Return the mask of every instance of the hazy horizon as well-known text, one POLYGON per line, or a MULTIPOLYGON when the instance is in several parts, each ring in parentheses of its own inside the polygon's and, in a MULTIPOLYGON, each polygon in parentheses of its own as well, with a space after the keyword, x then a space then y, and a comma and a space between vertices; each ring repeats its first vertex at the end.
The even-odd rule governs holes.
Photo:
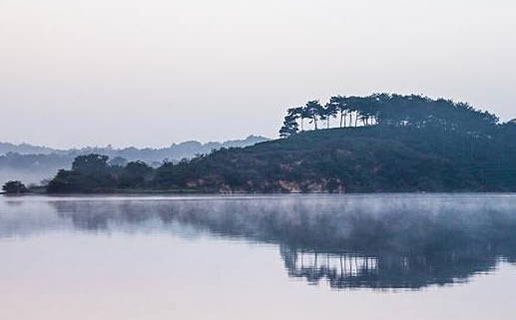
POLYGON ((66 151, 64 150, 69 150, 91 148, 103 148, 122 149, 129 148, 133 147, 139 149, 144 149, 148 148, 157 149, 162 149, 171 147, 175 145, 179 145, 192 142, 201 143, 199 144, 205 145, 213 143, 220 144, 226 143, 234 141, 244 141, 251 137, 263 138, 270 139, 270 137, 267 137, 256 135, 251 134, 245 137, 237 137, 233 139, 223 140, 211 140, 201 141, 193 139, 178 141, 171 141, 170 143, 163 145, 145 145, 139 146, 129 145, 119 146, 111 144, 103 145, 82 145, 66 147, 55 147, 50 145, 34 144, 26 141, 18 142, 14 143, 10 141, 1 141, 0 139, 0 144, 4 143, 8 144, 12 144, 16 146, 21 146, 25 145, 33 147, 49 148, 52 149, 66 151))
POLYGON ((376 92, 413 93, 468 102, 475 107, 495 113, 504 121, 516 117, 514 109, 516 77, 516 3, 507 0, 481 1, 379 1, 294 0, 274 1, 201 0, 187 1, 150 0, 145 2, 112 0, 66 1, 4 0, 0 6, 0 141, 50 146, 56 148, 112 145, 116 147, 134 146, 160 147, 187 140, 220 141, 243 138, 251 134, 275 138, 286 108, 299 105, 310 99, 326 100, 332 95, 366 95, 376 92))

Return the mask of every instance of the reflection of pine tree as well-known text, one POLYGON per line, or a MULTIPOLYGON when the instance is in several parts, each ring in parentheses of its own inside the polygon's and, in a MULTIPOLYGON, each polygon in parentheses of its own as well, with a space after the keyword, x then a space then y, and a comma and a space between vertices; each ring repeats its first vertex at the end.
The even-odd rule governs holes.
POLYGON ((475 251, 470 255, 457 256, 455 252, 442 253, 435 256, 405 256, 387 253, 376 257, 371 257, 348 253, 342 254, 318 252, 310 252, 292 249, 282 244, 279 250, 290 277, 305 279, 310 284, 315 285, 326 279, 331 287, 336 289, 355 288, 396 289, 419 289, 431 285, 443 285, 464 282, 473 274, 490 271, 496 264, 496 258, 484 257, 485 251, 475 251))

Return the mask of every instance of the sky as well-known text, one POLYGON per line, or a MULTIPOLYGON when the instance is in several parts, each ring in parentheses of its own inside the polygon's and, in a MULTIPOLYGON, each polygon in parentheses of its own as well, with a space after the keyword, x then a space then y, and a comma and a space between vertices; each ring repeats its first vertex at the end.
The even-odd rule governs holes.
POLYGON ((214 141, 242 138, 252 134, 276 137, 286 108, 301 105, 311 99, 327 100, 332 95, 366 95, 377 92, 414 93, 469 102, 476 107, 496 113, 505 121, 516 117, 516 2, 507 0, 435 0, 431 1, 409 0, 217 0, 86 0, 0 0, 0 141, 25 142, 63 148, 88 145, 139 146, 165 146, 185 140, 214 141))

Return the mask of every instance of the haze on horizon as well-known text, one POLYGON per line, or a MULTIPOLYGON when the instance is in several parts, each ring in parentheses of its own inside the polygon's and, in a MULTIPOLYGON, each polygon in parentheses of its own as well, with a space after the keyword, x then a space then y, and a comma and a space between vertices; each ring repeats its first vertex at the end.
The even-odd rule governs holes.
POLYGON ((228 0, 191 0, 187 1, 81 0, 3 0, 0 7, 0 141, 25 142, 63 148, 88 145, 141 146, 162 146, 185 140, 218 141, 240 138, 253 134, 276 137, 286 108, 299 105, 310 99, 326 99, 333 94, 366 95, 376 92, 414 93, 469 102, 476 107, 497 113, 503 121, 516 117, 516 3, 508 0, 476 1, 455 0, 415 1, 264 0, 258 1, 228 0))

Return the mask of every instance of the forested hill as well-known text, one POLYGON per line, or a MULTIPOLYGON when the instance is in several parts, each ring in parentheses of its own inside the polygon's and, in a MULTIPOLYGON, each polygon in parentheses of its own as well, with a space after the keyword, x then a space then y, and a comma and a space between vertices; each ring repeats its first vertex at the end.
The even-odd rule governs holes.
POLYGON ((156 170, 138 162, 133 162, 124 167, 109 166, 108 159, 95 155, 78 157, 70 171, 61 171, 49 185, 48 192, 105 192, 125 190, 161 190, 187 192, 385 192, 516 191, 516 125, 512 123, 501 124, 495 115, 477 110, 466 104, 417 96, 377 95, 368 97, 335 97, 325 106, 313 100, 294 112, 289 108, 281 133, 285 138, 261 143, 245 148, 229 148, 177 163, 165 163, 156 170), (327 113, 332 104, 338 106, 333 112, 327 113))

